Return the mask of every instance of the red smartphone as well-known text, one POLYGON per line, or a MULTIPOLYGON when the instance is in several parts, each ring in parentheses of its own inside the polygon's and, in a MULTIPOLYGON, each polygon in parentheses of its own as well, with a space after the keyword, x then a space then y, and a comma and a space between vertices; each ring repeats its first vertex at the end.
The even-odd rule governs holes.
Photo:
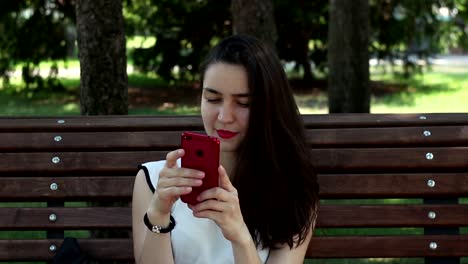
POLYGON ((212 137, 205 135, 189 132, 183 132, 181 136, 181 147, 184 149, 185 153, 181 160, 182 167, 199 170, 204 172, 205 176, 202 180, 203 182, 201 186, 193 187, 191 193, 181 196, 181 200, 186 203, 194 205, 198 203, 197 198, 199 194, 208 189, 219 186, 219 175, 218 171, 220 155, 220 142, 218 138, 212 137))

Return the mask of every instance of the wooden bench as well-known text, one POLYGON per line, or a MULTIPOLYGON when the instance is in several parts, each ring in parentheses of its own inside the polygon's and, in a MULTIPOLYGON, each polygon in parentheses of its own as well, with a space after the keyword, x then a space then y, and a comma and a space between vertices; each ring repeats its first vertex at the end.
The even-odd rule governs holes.
MULTIPOLYGON (((303 115, 312 152, 311 156, 319 173, 320 195, 322 199, 316 233, 309 247, 307 258, 320 259, 309 263, 327 263, 323 258, 426 258, 427 263, 459 263, 460 259, 465 263, 468 255, 468 161, 468 114, 386 115, 349 114, 345 115, 303 115)), ((77 236, 81 246, 92 258, 133 261, 132 239, 124 236, 113 238, 90 238, 88 230, 131 231, 131 209, 127 202, 131 200, 133 182, 138 164, 152 160, 163 159, 168 151, 178 147, 181 130, 202 131, 201 117, 193 116, 178 117, 148 116, 113 117, 12 118, 0 118, 0 261, 50 261, 66 236, 77 236), (102 202, 100 206, 87 206, 89 201, 102 202), (121 201, 120 207, 105 202, 121 201)))

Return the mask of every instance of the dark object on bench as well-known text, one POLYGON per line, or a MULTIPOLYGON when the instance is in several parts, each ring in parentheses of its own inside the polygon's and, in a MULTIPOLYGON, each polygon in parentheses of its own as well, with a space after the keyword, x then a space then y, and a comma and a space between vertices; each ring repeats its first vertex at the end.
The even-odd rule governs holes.
MULTIPOLYGON (((458 263, 460 257, 468 257, 468 234, 460 234, 459 228, 468 226, 468 206, 465 201, 458 204, 459 197, 468 197, 468 114, 384 115, 350 114, 346 115, 303 115, 314 162, 319 175, 321 204, 317 225, 318 229, 309 247, 306 258, 366 258, 370 257, 391 258, 424 257, 428 263, 445 258, 444 263, 458 263), (365 235, 360 234, 359 228, 371 228, 365 235), (400 203, 402 198, 410 198, 409 202, 400 203)), ((178 148, 181 131, 202 131, 201 117, 163 117, 132 116, 122 117, 4 118, 0 118, 0 229, 6 231, 45 230, 41 238, 22 232, 8 233, 7 238, 0 239, 0 261, 51 260, 63 241, 64 230, 88 230, 131 231, 131 207, 124 206, 87 207, 87 202, 130 202, 132 193, 132 187, 138 164, 148 161, 163 159, 168 151, 178 148), (40 208, 27 202, 43 202, 40 208)), ((133 260, 133 248, 131 238, 88 238, 88 232, 82 231, 78 242, 85 253, 95 259, 133 260)))

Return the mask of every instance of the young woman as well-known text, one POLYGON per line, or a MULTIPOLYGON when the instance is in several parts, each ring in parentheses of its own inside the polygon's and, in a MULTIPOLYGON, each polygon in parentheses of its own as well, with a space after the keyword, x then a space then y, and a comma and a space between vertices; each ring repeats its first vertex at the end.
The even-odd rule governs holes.
POLYGON ((219 138, 221 151, 219 172, 220 186, 201 193, 198 198, 199 204, 191 207, 180 201, 180 196, 191 192, 192 187, 201 185, 204 177, 203 172, 180 167, 180 158, 184 156, 184 151, 180 149, 167 153, 166 160, 146 163, 142 165, 136 177, 133 196, 133 231, 135 260, 140 263, 302 263, 313 232, 318 203, 318 186, 305 139, 303 125, 283 68, 275 54, 257 40, 248 36, 236 35, 224 39, 212 50, 202 67, 202 86, 201 113, 205 130, 208 135, 219 138))

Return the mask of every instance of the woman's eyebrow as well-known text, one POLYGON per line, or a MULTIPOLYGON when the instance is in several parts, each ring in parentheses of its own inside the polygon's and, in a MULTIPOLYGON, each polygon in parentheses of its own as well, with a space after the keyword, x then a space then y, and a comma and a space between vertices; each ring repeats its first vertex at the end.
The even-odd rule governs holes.
MULTIPOLYGON (((206 87, 205 86, 204 91, 212 93, 219 95, 221 94, 221 93, 214 89, 212 88, 206 87)), ((236 94, 232 94, 233 96, 238 97, 248 97, 251 95, 248 93, 238 93, 236 94)))
POLYGON ((221 94, 216 90, 212 88, 206 87, 203 89, 203 90, 207 92, 208 92, 216 94, 221 94))

